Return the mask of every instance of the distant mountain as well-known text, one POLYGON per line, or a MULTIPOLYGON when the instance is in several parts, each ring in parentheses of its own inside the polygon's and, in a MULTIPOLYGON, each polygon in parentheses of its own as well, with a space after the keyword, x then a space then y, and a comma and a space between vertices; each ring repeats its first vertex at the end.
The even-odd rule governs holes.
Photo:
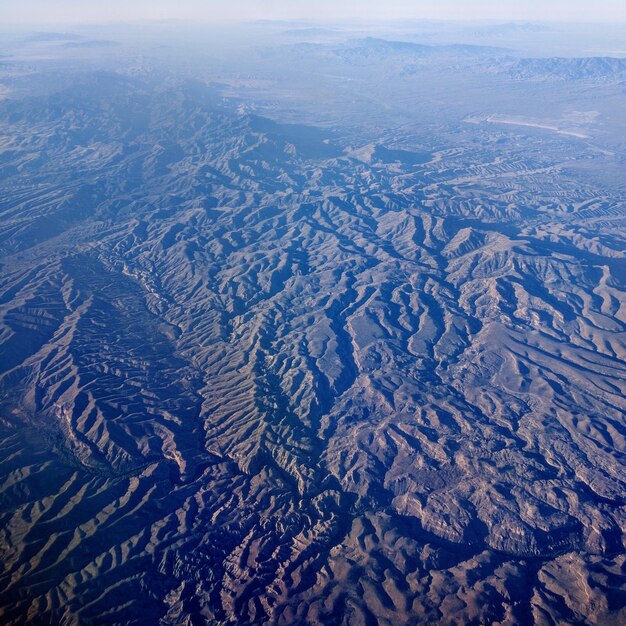
POLYGON ((510 77, 522 79, 550 79, 554 78, 566 80, 600 79, 611 78, 626 78, 626 59, 607 57, 568 58, 552 57, 554 58, 527 58, 518 60, 508 71, 510 77))
POLYGON ((386 53, 394 53, 427 54, 432 51, 433 46, 431 46, 409 42, 388 40, 371 37, 368 37, 354 41, 355 47, 359 49, 369 49, 375 51, 386 53))
POLYGON ((430 45, 412 42, 390 40, 368 37, 355 40, 344 46, 336 48, 334 52, 344 61, 354 65, 358 65, 364 62, 371 63, 372 61, 397 63, 396 68, 405 68, 416 63, 421 65, 426 62, 436 62, 440 60, 447 62, 463 63, 469 60, 500 58, 511 55, 512 51, 502 48, 464 44, 430 45))
POLYGON ((504 53, 510 53, 511 51, 505 48, 465 44, 429 45, 411 42, 397 41, 369 37, 357 41, 357 48, 370 50, 388 54, 408 54, 421 56, 454 55, 501 55, 504 53))
POLYGON ((512 35, 540 33, 548 32, 549 28, 544 25, 532 23, 524 23, 510 22, 508 23, 483 26, 472 29, 472 32, 483 35, 494 35, 501 36, 505 35, 509 36, 512 35))

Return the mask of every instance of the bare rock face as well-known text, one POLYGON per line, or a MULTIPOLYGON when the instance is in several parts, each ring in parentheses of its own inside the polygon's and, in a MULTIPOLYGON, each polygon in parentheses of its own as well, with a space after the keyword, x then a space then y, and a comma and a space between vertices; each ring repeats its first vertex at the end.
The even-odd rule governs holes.
POLYGON ((1 165, 0 236, 0 465, 0 613, 3 623, 126 624, 619 624, 626 620, 625 506, 626 314, 623 189, 607 195, 527 145, 456 146, 425 154, 365 143, 361 150, 326 130, 280 123, 215 105, 214 93, 196 86, 106 75, 67 86, 67 91, 0 102, 1 165))

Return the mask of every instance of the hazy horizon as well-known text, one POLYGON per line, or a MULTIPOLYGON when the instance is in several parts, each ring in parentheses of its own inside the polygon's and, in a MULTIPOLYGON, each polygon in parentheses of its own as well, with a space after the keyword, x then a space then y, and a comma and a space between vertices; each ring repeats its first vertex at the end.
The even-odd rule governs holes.
POLYGON ((0 4, 0 19, 5 26, 56 24, 131 22, 154 20, 198 20, 204 22, 244 21, 264 19, 273 20, 308 20, 320 22, 337 20, 382 21, 409 19, 456 21, 510 21, 626 24, 626 5, 620 0, 604 0, 592 3, 587 0, 553 0, 549 6, 536 0, 511 1, 479 0, 470 4, 457 0, 443 0, 439 2, 410 2, 406 0, 391 0, 383 5, 372 0, 321 0, 315 3, 283 0, 240 0, 230 3, 203 0, 182 0, 176 3, 169 0, 123 2, 119 0, 112 0, 103 7, 101 3, 64 0, 52 4, 44 0, 25 0, 19 4, 2 0, 0 4))

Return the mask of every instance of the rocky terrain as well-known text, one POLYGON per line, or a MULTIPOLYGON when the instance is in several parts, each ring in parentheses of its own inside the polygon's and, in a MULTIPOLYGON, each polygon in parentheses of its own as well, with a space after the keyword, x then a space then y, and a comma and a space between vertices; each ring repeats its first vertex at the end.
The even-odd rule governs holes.
MULTIPOLYGON (((437 134, 411 142, 412 126, 400 137, 336 124, 284 123, 275 116, 223 97, 225 87, 156 73, 64 69, 62 86, 25 88, 37 79, 7 63, 9 95, 0 105, 0 619, 5 624, 507 624, 622 624, 626 619, 626 361, 626 247, 623 137, 601 145, 596 114, 571 113, 555 125, 485 116, 439 127, 437 134)), ((368 40, 332 54, 334 64, 370 68, 363 44, 375 55, 405 53, 405 47, 368 40)), ((536 79, 541 64, 521 60, 514 80, 536 79)), ((444 56, 467 59, 465 51, 446 48, 444 56)))

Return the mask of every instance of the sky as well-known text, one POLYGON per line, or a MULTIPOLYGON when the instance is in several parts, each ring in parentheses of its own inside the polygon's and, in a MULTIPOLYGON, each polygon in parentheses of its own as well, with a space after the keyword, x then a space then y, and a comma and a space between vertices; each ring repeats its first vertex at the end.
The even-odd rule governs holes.
POLYGON ((187 19, 215 22, 239 20, 274 19, 305 19, 323 21, 352 19, 367 20, 391 20, 401 18, 415 18, 453 20, 503 20, 626 23, 626 0, 0 0, 0 24, 55 23, 59 24, 128 22, 142 20, 187 19))

